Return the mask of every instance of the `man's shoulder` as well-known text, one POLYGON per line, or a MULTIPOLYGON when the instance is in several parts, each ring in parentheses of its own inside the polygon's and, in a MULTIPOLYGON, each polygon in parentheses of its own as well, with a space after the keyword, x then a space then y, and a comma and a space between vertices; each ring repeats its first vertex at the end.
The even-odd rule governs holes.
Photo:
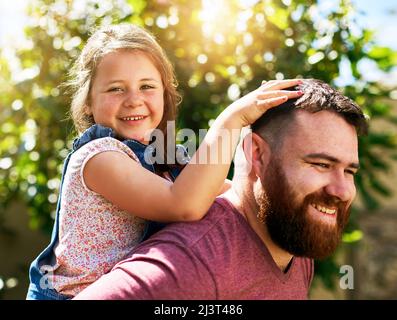
POLYGON ((184 222, 172 223, 168 225, 162 230, 155 234, 145 242, 154 242, 171 243, 191 248, 204 241, 221 237, 227 236, 228 231, 241 224, 241 219, 244 217, 239 217, 239 214, 225 198, 218 197, 214 202, 206 214, 201 220, 193 222, 184 222))
POLYGON ((115 265, 109 275, 107 286, 111 283, 112 287, 111 291, 123 292, 122 297, 127 293, 128 298, 137 299, 216 299, 218 294, 216 273, 226 274, 225 270, 230 266, 224 263, 224 258, 231 255, 233 247, 227 244, 229 239, 234 240, 233 227, 228 231, 224 231, 233 225, 229 222, 235 220, 236 213, 225 202, 217 199, 213 204, 204 218, 196 222, 170 224, 137 246, 128 254, 126 258, 115 265), (123 289, 114 289, 115 284, 123 289))

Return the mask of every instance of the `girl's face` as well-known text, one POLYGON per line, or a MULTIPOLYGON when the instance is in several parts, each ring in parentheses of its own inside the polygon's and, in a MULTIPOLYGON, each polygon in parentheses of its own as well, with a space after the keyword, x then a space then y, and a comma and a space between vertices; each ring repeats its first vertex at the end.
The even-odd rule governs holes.
POLYGON ((95 78, 93 80, 90 96, 90 104, 87 112, 93 115, 95 123, 112 128, 120 136, 127 139, 134 139, 146 144, 149 142, 150 135, 151 131, 159 125, 162 119, 164 110, 164 89, 160 73, 145 53, 138 51, 133 51, 121 50, 105 55, 97 66, 95 78))

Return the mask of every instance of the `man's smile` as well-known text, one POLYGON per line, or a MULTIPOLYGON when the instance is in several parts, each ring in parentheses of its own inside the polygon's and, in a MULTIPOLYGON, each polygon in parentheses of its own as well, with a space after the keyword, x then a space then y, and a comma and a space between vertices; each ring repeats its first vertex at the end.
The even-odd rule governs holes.
POLYGON ((312 206, 317 210, 323 213, 325 213, 331 215, 335 215, 336 211, 337 213, 337 208, 332 208, 324 206, 319 204, 313 203, 311 203, 311 207, 312 206))
POLYGON ((332 208, 317 204, 313 203, 311 203, 308 207, 308 215, 313 217, 316 220, 320 220, 325 223, 333 224, 337 224, 336 223, 338 211, 336 208, 332 208))

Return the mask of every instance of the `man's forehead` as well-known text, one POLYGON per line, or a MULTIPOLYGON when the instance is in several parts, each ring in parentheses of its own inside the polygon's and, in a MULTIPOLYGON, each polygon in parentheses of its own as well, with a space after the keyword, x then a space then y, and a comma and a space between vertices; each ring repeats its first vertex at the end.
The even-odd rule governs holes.
POLYGON ((341 160, 352 161, 358 162, 358 143, 357 134, 355 128, 350 124, 340 115, 335 112, 323 110, 315 113, 311 113, 303 110, 297 110, 295 117, 293 126, 285 138, 284 145, 289 149, 284 151, 291 152, 291 148, 300 153, 327 153, 341 160))
POLYGON ((357 137, 356 131, 353 125, 349 124, 343 117, 343 116, 333 111, 324 110, 317 112, 310 112, 303 110, 296 110, 295 117, 294 121, 295 133, 301 133, 306 134, 310 136, 317 136, 325 130, 335 131, 333 130, 336 129, 343 130, 351 136, 353 137, 357 137))
POLYGON ((312 123, 315 123, 315 120, 320 121, 333 122, 336 120, 341 120, 342 123, 346 122, 345 121, 341 115, 331 110, 323 110, 316 112, 311 112, 301 109, 297 109, 295 113, 295 117, 297 124, 301 124, 306 126, 312 123))

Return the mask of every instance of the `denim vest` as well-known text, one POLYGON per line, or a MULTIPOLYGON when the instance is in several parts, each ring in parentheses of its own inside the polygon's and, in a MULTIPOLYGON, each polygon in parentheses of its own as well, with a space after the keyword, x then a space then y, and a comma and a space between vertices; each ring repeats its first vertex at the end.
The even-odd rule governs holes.
MULTIPOLYGON (((46 275, 40 268, 44 265, 55 265, 55 260, 54 249, 58 241, 59 219, 59 215, 61 199, 61 191, 64 178, 71 155, 77 150, 87 143, 98 138, 111 137, 116 138, 129 147, 133 151, 140 161, 141 165, 152 172, 155 172, 156 164, 148 163, 145 159, 145 152, 153 152, 154 148, 150 145, 143 144, 138 141, 130 139, 125 140, 121 140, 117 138, 114 131, 110 128, 104 127, 100 125, 94 125, 88 129, 78 138, 74 140, 72 150, 65 159, 63 168, 54 224, 51 237, 50 243, 30 265, 29 273, 30 283, 27 295, 27 299, 32 300, 66 300, 71 298, 55 291, 51 286, 46 275)), ((139 242, 146 240, 153 234, 163 228, 165 224, 152 221, 146 221, 143 234, 139 242)), ((176 149, 179 155, 183 155, 182 159, 177 159, 185 164, 189 161, 189 157, 185 148, 177 144, 176 149)), ((172 180, 174 181, 181 171, 182 166, 168 167, 168 173, 172 180)))

